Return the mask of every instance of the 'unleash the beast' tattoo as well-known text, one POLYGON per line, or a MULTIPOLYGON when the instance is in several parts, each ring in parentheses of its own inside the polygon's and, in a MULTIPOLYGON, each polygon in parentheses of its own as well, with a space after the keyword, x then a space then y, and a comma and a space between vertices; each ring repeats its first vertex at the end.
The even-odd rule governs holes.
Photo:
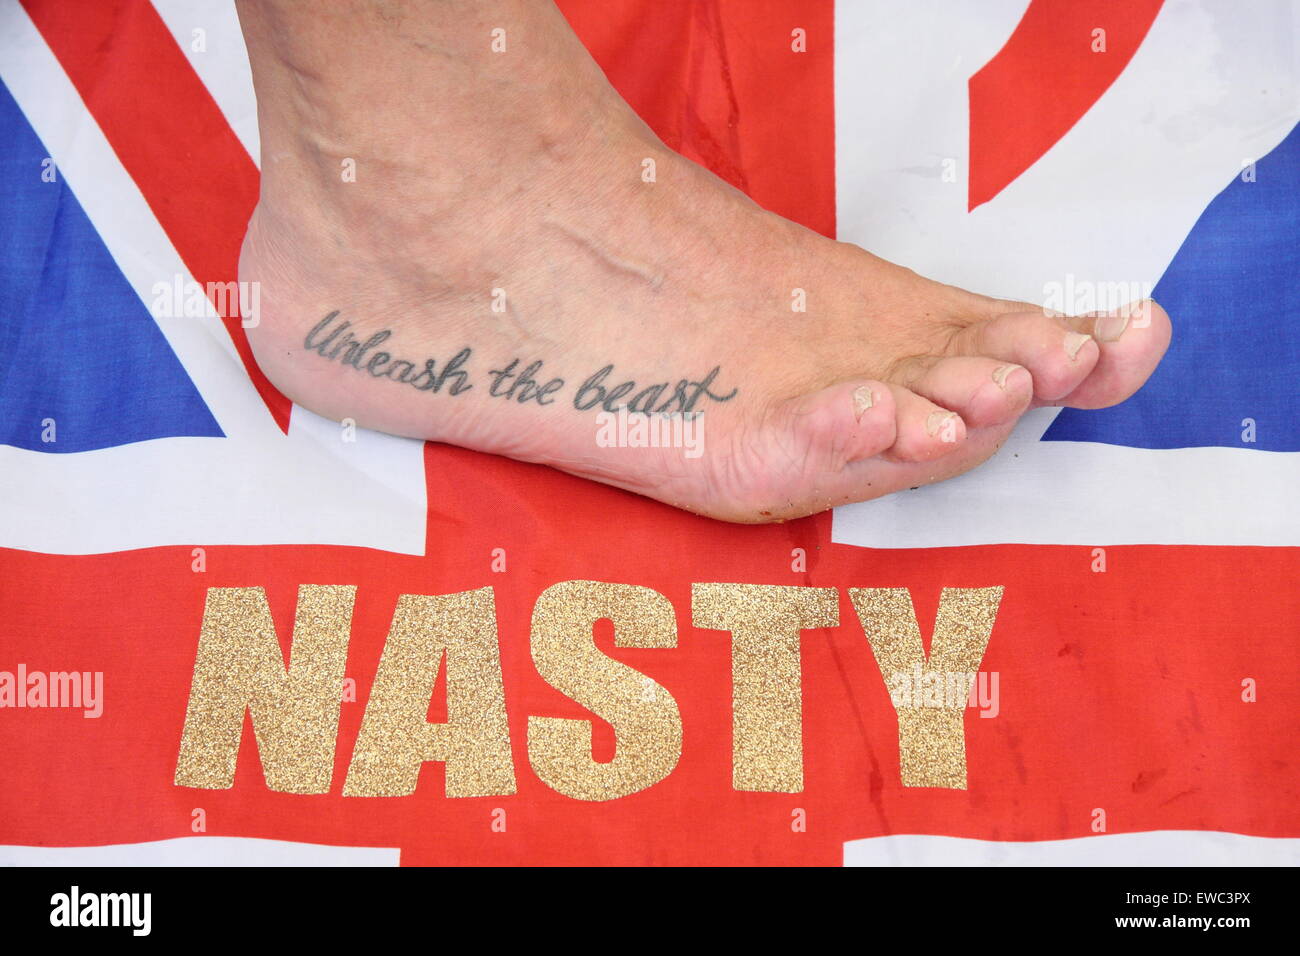
MULTIPOLYGON (((423 360, 421 368, 416 361, 398 358, 385 351, 374 351, 392 337, 392 330, 382 330, 361 339, 354 334, 349 320, 338 321, 338 309, 327 314, 304 338, 304 349, 362 372, 420 390, 457 396, 474 388, 469 367, 474 351, 466 346, 440 366, 433 358, 423 360)), ((587 377, 572 395, 572 406, 582 412, 598 407, 611 412, 624 408, 633 413, 686 413, 695 411, 702 401, 726 402, 737 396, 737 387, 724 394, 710 389, 721 370, 717 365, 701 378, 651 384, 638 389, 636 381, 611 381, 615 366, 609 363, 587 377)), ((503 366, 488 370, 487 396, 520 403, 553 404, 565 384, 565 378, 541 376, 543 361, 534 360, 520 368, 522 360, 516 357, 503 366)))

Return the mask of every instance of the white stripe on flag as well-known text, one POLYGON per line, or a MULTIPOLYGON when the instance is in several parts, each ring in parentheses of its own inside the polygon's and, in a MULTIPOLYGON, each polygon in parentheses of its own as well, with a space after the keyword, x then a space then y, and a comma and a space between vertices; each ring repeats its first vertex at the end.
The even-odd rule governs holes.
POLYGON ((1001 543, 1094 546, 1145 544, 1283 546, 1300 545, 1300 517, 1285 505, 1300 485, 1300 455, 1227 448, 1148 450, 1096 444, 1039 441, 1057 410, 1041 409, 1028 413, 1000 451, 978 469, 950 480, 834 510, 831 539, 837 543, 884 549, 964 546, 1001 543))
POLYGON ((1261 837, 1214 831, 1171 830, 1116 834, 1103 834, 1073 839, 1031 842, 1010 842, 928 835, 892 835, 845 842, 844 866, 954 866, 973 867, 1004 866, 1300 866, 1300 839, 1261 837))
POLYGON ((369 867, 398 866, 399 849, 324 845, 251 838, 208 836, 179 838, 142 843, 81 847, 0 846, 0 866, 49 867, 174 866, 346 866, 369 867))

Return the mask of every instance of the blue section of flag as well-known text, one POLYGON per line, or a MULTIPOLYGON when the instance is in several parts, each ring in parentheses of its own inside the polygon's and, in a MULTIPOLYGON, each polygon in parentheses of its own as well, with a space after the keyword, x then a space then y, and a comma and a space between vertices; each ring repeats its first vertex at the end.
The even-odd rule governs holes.
POLYGON ((1085 441, 1146 448, 1216 446, 1275 451, 1300 451, 1300 128, 1299 124, 1278 147, 1256 163, 1253 182, 1239 176, 1208 205, 1152 294, 1173 320, 1173 339, 1166 357, 1145 386, 1129 400, 1113 408, 1096 411, 1064 410, 1043 435, 1044 440, 1085 441), (1253 430, 1254 443, 1243 440, 1253 430))
POLYGON ((223 433, 146 307, 127 281, 67 184, 57 174, 54 183, 42 180, 48 154, 6 87, 0 82, 0 305, 0 443, 43 452, 78 452, 171 436, 222 437, 223 433))

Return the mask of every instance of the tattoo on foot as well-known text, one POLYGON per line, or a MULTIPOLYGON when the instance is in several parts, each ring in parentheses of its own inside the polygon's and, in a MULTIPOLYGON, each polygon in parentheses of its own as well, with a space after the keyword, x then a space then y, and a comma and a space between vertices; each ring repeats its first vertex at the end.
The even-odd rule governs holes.
MULTIPOLYGON (((473 349, 466 346, 439 367, 435 359, 425 359, 419 370, 415 361, 395 357, 387 351, 372 351, 392 338, 392 330, 384 329, 364 338, 354 335, 350 321, 337 321, 340 310, 331 311, 306 334, 303 347, 330 361, 335 361, 380 379, 385 379, 423 391, 459 395, 474 388, 469 364, 473 357, 473 349)), ((738 395, 738 387, 724 394, 710 389, 721 370, 717 365, 701 378, 657 383, 639 388, 633 379, 606 385, 615 368, 609 363, 587 377, 572 395, 572 407, 583 412, 598 407, 610 413, 623 408, 636 413, 690 413, 703 401, 726 402, 738 395)), ((519 403, 553 404, 567 381, 561 377, 540 378, 543 360, 533 360, 519 369, 522 359, 514 357, 507 365, 487 371, 489 396, 519 403)))

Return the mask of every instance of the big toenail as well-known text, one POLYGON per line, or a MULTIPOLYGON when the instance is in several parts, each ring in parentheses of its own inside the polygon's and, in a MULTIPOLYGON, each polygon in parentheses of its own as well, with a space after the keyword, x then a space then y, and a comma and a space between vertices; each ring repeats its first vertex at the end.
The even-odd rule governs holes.
POLYGON ((1111 342, 1118 340, 1126 329, 1130 320, 1130 315, 1126 312, 1103 315, 1095 322, 1093 335, 1098 341, 1111 342))
POLYGON ((936 411, 929 414, 927 418, 926 425, 927 433, 932 437, 939 433, 946 423, 957 417, 954 412, 936 411))
POLYGON ((1075 360, 1080 350, 1084 344, 1091 340, 1092 336, 1075 332, 1070 332, 1065 335, 1064 344, 1065 350, 1071 361, 1075 360))
POLYGON ((873 398, 870 388, 866 386, 862 386, 853 391, 853 399, 856 420, 860 421, 864 413, 873 406, 873 398))
POLYGON ((998 386, 1004 390, 1006 389, 1006 380, 1012 372, 1021 366, 1016 365, 1003 365, 996 368, 992 374, 992 379, 998 386))
POLYGON ((1132 328, 1143 329, 1151 326, 1152 308, 1156 303, 1153 299, 1148 298, 1136 303, 1131 304, 1123 310, 1132 320, 1132 328))

